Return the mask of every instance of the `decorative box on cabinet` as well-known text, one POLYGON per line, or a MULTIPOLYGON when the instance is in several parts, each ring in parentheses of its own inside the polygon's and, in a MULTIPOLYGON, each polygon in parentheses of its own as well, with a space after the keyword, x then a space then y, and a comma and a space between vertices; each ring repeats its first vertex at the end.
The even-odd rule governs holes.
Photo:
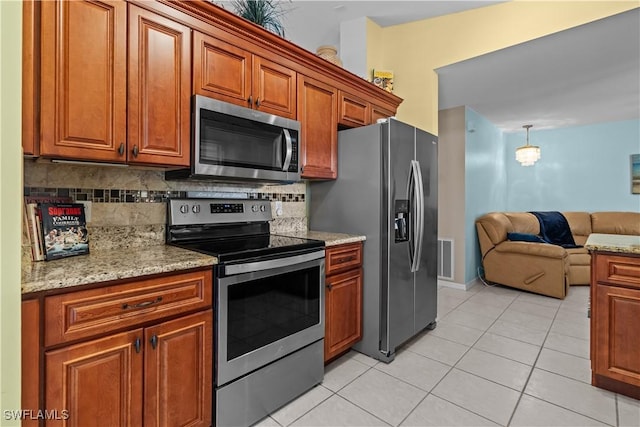
POLYGON ((325 320, 326 324, 325 333, 325 363, 348 350, 354 344, 362 338, 362 242, 334 246, 327 247, 325 256, 326 282, 325 320))
MULTIPOLYGON (((47 408, 62 408, 68 410, 70 425, 93 425, 99 420, 100 425, 141 426, 176 425, 210 426, 212 421, 212 372, 213 348, 212 269, 192 271, 122 284, 44 297, 45 336, 44 357, 45 370, 44 395, 47 408)), ((63 420, 48 420, 46 425, 62 425, 63 420)))
POLYGON ((337 90, 332 85, 298 74, 298 119, 301 123, 301 138, 302 142, 300 147, 301 173, 302 178, 334 179, 337 177, 337 90))
POLYGON ((233 45, 213 37, 194 31, 193 85, 195 93, 250 108, 292 119, 296 119, 296 72, 282 65, 254 54, 246 49, 247 43, 237 39, 237 45, 233 45))
POLYGON ((592 385, 640 399, 640 336, 637 331, 640 327, 640 255, 592 252, 591 257, 591 349, 592 385))

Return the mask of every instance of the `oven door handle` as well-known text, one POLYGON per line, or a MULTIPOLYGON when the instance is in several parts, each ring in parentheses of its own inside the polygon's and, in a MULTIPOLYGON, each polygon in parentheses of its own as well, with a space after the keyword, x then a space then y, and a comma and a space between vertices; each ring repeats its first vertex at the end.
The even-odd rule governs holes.
POLYGON ((225 276, 247 273, 266 270, 283 267, 293 266, 317 259, 321 259, 325 257, 325 250, 310 253, 263 261, 250 262, 237 264, 226 265, 224 266, 225 276))

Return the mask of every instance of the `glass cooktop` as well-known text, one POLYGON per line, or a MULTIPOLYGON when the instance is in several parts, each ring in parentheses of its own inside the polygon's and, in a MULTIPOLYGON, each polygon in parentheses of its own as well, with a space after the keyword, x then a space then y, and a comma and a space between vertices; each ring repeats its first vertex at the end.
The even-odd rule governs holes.
POLYGON ((176 246, 218 257, 220 263, 238 260, 243 260, 255 258, 270 258, 284 254, 295 253, 304 253, 324 247, 323 241, 300 238, 270 234, 257 235, 237 237, 228 237, 216 239, 196 240, 174 244, 176 246))

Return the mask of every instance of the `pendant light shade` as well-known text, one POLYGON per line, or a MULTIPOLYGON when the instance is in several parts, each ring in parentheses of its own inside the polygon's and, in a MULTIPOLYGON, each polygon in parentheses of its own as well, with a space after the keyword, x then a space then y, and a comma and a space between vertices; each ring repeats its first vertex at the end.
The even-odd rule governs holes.
POLYGON ((525 125, 523 126, 526 130, 526 145, 517 148, 515 154, 516 160, 521 163, 522 166, 530 166, 534 164, 541 157, 540 152, 540 147, 536 146, 529 145, 529 129, 534 125, 525 125))

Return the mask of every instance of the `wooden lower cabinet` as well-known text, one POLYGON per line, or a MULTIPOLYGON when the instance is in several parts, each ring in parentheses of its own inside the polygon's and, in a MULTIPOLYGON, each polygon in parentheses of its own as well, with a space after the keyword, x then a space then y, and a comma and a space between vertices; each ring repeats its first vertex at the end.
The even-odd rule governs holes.
POLYGON ((324 355, 325 363, 345 352, 354 344, 362 338, 362 282, 363 274, 361 266, 362 262, 361 254, 362 250, 362 243, 333 246, 326 249, 326 254, 325 323, 325 348, 324 355))
POLYGON ((137 349, 136 342, 140 346, 143 336, 143 329, 137 329, 131 331, 66 347, 58 350, 50 351, 45 353, 46 375, 46 389, 45 400, 47 410, 67 411, 68 419, 47 420, 47 426, 80 426, 98 425, 121 426, 142 426, 143 382, 143 358, 142 349, 137 349))
MULTIPOLYGON (((39 387, 40 381, 40 364, 39 360, 40 336, 39 332, 40 326, 40 305, 37 299, 23 301, 21 305, 21 401, 21 408, 36 413, 40 407, 39 387)), ((38 419, 26 418, 22 420, 22 427, 38 427, 38 419)))
POLYGON ((213 318, 212 310, 181 318, 145 329, 145 345, 147 346, 145 354, 144 396, 144 426, 210 426, 212 417, 213 318))
POLYGON ((61 419, 47 421, 47 425, 86 426, 94 425, 117 426, 209 426, 212 418, 212 344, 213 316, 211 310, 141 329, 137 329, 51 351, 45 352, 46 374, 46 407, 50 410, 58 410, 61 419))
POLYGON ((597 252, 592 254, 591 309, 591 346, 592 384, 599 387, 640 399, 640 336, 637 331, 640 327, 640 256, 624 256, 597 252))

